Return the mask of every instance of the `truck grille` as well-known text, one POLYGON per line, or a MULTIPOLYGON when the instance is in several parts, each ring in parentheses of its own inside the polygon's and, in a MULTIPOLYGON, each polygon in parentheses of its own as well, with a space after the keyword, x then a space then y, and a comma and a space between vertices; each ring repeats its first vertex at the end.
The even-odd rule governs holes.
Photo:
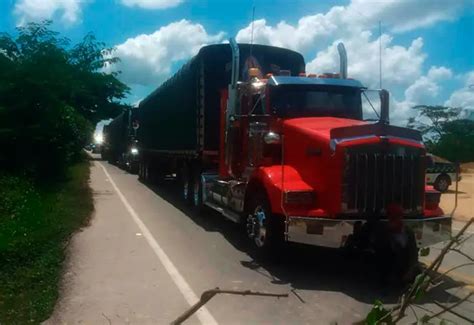
POLYGON ((425 164, 424 153, 416 148, 396 146, 367 146, 347 149, 345 159, 345 168, 343 177, 342 202, 343 213, 384 215, 386 207, 391 203, 396 203, 403 207, 405 215, 420 214, 423 203, 425 164))

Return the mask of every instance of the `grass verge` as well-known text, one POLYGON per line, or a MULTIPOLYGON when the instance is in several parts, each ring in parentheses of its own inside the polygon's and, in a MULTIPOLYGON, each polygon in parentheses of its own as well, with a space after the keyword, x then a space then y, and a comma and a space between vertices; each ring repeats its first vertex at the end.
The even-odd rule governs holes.
POLYGON ((82 226, 86 225, 93 210, 93 202, 92 193, 88 183, 89 179, 89 161, 83 161, 71 167, 66 178, 62 181, 46 185, 37 185, 23 177, 0 173, 0 324, 13 324, 38 323, 48 318, 52 312, 57 299, 63 264, 65 257, 65 247, 71 235, 82 226))

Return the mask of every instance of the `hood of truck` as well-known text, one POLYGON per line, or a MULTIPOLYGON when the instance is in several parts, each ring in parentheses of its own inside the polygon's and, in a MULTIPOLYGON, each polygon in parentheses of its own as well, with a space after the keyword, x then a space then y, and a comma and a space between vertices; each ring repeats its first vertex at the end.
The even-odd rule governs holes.
POLYGON ((331 130, 337 128, 364 125, 368 124, 367 122, 356 120, 342 118, 328 117, 307 117, 303 118, 297 118, 286 120, 284 123, 285 130, 286 129, 304 133, 308 136, 312 138, 318 138, 322 142, 329 142, 331 135, 330 136, 331 130))
POLYGON ((386 187, 395 191, 400 191, 399 197, 405 193, 411 193, 414 199, 406 198, 406 202, 413 201, 415 205, 411 205, 405 209, 411 213, 419 213, 418 207, 421 206, 424 178, 424 173, 416 174, 423 166, 424 149, 419 132, 407 129, 380 123, 368 123, 363 121, 340 118, 326 117, 292 118, 283 122, 283 158, 284 164, 293 168, 304 183, 315 192, 315 208, 320 209, 328 215, 333 217, 343 213, 354 213, 362 216, 365 211, 355 209, 364 206, 360 201, 363 194, 371 198, 364 201, 378 203, 371 210, 380 210, 383 205, 377 189, 386 187), (383 184, 381 174, 382 160, 387 162, 387 170, 395 170, 389 176, 391 181, 383 184), (358 182, 354 175, 367 175, 366 179, 371 179, 369 183, 358 182), (408 192, 404 189, 409 183, 411 187, 408 192), (396 183, 394 174, 402 181, 396 183), (398 188, 392 187, 394 183, 399 184, 398 188), (363 187, 369 188, 368 192, 363 187), (373 186, 376 181, 380 182, 373 186))

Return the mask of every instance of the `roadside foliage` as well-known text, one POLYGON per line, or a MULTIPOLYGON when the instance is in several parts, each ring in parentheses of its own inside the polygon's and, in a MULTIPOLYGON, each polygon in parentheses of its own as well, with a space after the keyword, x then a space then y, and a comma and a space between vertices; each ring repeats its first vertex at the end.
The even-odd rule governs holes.
POLYGON ((128 87, 117 79, 115 74, 106 74, 102 70, 105 65, 118 61, 110 55, 112 50, 89 34, 78 44, 71 46, 70 41, 50 29, 51 21, 32 23, 18 28, 15 36, 0 33, 0 144, 2 148, 0 155, 0 323, 13 324, 38 323, 48 318, 52 311, 57 298, 66 245, 70 237, 76 230, 85 225, 93 209, 92 194, 89 187, 89 165, 85 160, 82 150, 91 140, 94 125, 100 120, 115 117, 126 107, 121 101, 127 95, 128 87))

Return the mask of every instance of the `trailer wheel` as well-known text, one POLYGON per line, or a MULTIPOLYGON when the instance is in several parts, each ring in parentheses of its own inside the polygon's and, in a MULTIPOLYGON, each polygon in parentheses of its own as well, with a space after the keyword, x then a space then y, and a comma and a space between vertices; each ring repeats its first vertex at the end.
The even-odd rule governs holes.
POLYGON ((148 160, 147 159, 144 163, 144 167, 143 172, 144 173, 143 177, 144 181, 148 183, 150 180, 150 164, 148 160))
POLYGON ((283 231, 282 227, 279 227, 280 223, 277 219, 278 217, 272 214, 269 201, 264 193, 255 193, 253 198, 252 198, 247 210, 246 227, 246 233, 252 244, 259 252, 272 253, 276 252, 278 247, 283 243, 283 231))
POLYGON ((189 169, 186 165, 182 167, 180 175, 181 195, 182 198, 184 202, 188 204, 191 203, 192 191, 191 177, 189 169))
POLYGON ((192 204, 195 209, 199 211, 200 211, 203 205, 203 187, 201 175, 199 168, 198 170, 197 168, 193 174, 192 195, 192 204))
POLYGON ((138 176, 139 180, 141 180, 142 182, 143 178, 143 164, 141 160, 138 164, 138 176))

